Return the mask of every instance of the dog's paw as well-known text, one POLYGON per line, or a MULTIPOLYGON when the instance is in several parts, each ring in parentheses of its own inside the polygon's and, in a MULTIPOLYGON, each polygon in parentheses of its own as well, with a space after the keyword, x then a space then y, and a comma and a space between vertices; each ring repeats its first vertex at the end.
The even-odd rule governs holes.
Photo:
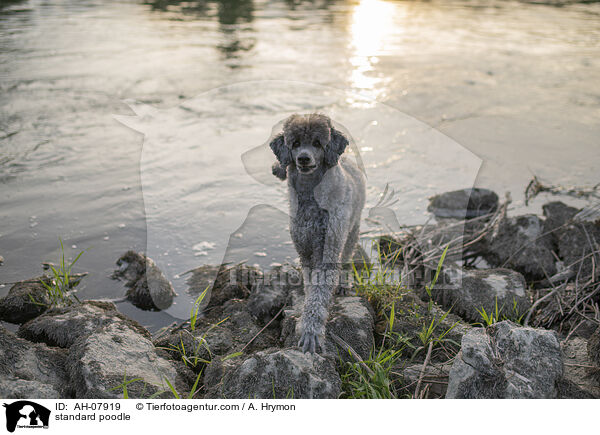
POLYGON ((312 354, 316 353, 317 349, 320 349, 320 344, 319 339, 317 335, 313 333, 303 332, 297 346, 302 348, 303 354, 308 352, 312 354))

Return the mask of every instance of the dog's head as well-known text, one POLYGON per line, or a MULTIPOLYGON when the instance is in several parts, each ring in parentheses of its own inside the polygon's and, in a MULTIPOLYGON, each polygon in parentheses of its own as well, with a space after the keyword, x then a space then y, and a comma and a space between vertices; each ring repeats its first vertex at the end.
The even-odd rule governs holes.
POLYGON ((334 166, 338 163, 339 157, 344 151, 348 143, 347 138, 339 131, 333 127, 330 118, 321 114, 298 115, 294 114, 285 120, 282 133, 278 134, 271 142, 270 146, 279 161, 273 167, 273 174, 284 181, 287 175, 287 167, 291 165, 301 174, 310 174, 320 167, 327 169, 334 166))

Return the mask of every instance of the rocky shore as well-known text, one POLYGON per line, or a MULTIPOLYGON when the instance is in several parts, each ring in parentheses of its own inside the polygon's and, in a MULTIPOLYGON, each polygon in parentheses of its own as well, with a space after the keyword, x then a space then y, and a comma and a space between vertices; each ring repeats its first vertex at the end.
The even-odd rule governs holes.
MULTIPOLYGON (((408 229, 402 233, 383 235, 372 241, 379 258, 357 249, 354 262, 355 281, 349 295, 334 298, 322 351, 317 355, 303 354, 298 347, 298 322, 304 298, 301 275, 293 265, 282 265, 265 272, 246 265, 202 266, 192 271, 188 281, 190 294, 197 297, 197 316, 152 335, 141 325, 121 314, 110 301, 66 301, 62 304, 53 303, 44 284, 53 285, 48 276, 16 283, 0 301, 0 320, 20 325, 15 333, 0 327, 0 398, 120 398, 124 397, 263 398, 340 398, 361 397, 434 398, 600 398, 600 218, 597 206, 579 211, 558 201, 544 205, 544 215, 510 216, 508 199, 501 203, 495 193, 482 189, 469 189, 432 197, 429 210, 436 216, 436 224, 408 229)), ((176 296, 171 285, 152 260, 131 251, 119 259, 115 276, 125 281, 126 299, 142 309, 158 310, 167 308, 176 296)))

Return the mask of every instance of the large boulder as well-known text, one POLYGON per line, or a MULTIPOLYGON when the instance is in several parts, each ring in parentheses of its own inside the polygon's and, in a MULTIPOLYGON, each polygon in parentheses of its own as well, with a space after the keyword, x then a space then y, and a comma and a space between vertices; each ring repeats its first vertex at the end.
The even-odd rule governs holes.
POLYGON ((165 310, 171 306, 176 295, 172 285, 165 276, 152 259, 142 254, 133 251, 129 251, 117 260, 117 266, 120 268, 112 275, 116 278, 125 278, 127 287, 126 298, 134 305, 143 310, 165 310))
MULTIPOLYGON (((507 269, 487 269, 483 270, 469 269, 464 269, 457 267, 451 266, 443 269, 443 276, 431 290, 432 298, 445 308, 462 317, 469 322, 483 322, 480 312, 483 308, 487 314, 494 313, 497 306, 500 317, 516 320, 529 310, 531 306, 527 293, 527 286, 523 277, 520 273, 507 269)), ((423 290, 420 296, 426 300, 429 296, 423 290)))
POLYGON ((22 325, 17 332, 19 336, 28 340, 38 342, 43 342, 49 345, 68 348, 80 337, 89 335, 99 328, 111 324, 125 324, 137 333, 150 338, 149 332, 136 322, 126 317, 117 311, 115 305, 109 302, 97 301, 86 301, 80 304, 76 304, 63 308, 55 308, 32 320, 22 325))
POLYGON ((317 398, 321 399, 338 397, 341 390, 341 381, 332 360, 316 354, 305 354, 298 350, 292 349, 275 350, 277 349, 258 352, 243 360, 234 360, 232 364, 215 363, 208 366, 205 376, 205 385, 208 391, 206 398, 246 399, 251 398, 263 399, 304 398, 308 399, 317 398))
POLYGON ((542 280, 555 274, 557 270, 550 240, 543 234, 543 222, 537 215, 525 215, 512 218, 506 218, 501 221, 497 229, 489 238, 488 243, 483 253, 485 259, 494 267, 504 267, 515 270, 523 274, 528 281, 542 280))
POLYGON ((50 282, 49 277, 41 277, 33 279, 19 282, 13 285, 6 296, 0 298, 0 319, 10 323, 21 324, 38 316, 48 309, 51 302, 47 290, 41 281, 50 282))
POLYGON ((127 385, 128 397, 147 398, 154 394, 164 392, 164 397, 169 397, 167 380, 175 387, 180 395, 187 389, 173 364, 158 355, 153 344, 148 338, 121 322, 103 326, 90 335, 81 336, 70 346, 67 367, 75 398, 123 398, 123 381, 136 380, 127 385))
POLYGON ((444 218, 467 219, 482 216, 494 212, 498 206, 498 195, 494 192, 490 190, 481 188, 467 188, 436 195, 430 198, 429 211, 439 218, 444 218))
POLYGON ((65 370, 67 355, 65 350, 51 347, 41 344, 31 343, 18 337, 10 331, 0 327, 0 377, 3 381, 0 385, 0 397, 7 398, 37 398, 39 393, 40 398, 61 398, 70 397, 67 374, 65 370))
POLYGON ((473 329, 463 337, 461 350, 457 356, 450 371, 446 398, 554 398, 558 396, 557 383, 563 376, 563 365, 560 346, 555 331, 521 327, 509 321, 505 321, 483 328, 473 329))

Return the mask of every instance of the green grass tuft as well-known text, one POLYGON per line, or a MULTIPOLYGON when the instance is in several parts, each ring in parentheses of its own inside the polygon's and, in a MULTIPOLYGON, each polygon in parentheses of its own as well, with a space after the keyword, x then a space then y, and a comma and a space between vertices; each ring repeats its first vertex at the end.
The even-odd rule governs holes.
MULTIPOLYGON (((66 262, 62 239, 59 238, 60 244, 61 255, 58 267, 54 267, 51 263, 49 266, 53 275, 50 279, 50 284, 43 280, 39 280, 46 289, 50 302, 49 306, 60 306, 71 305, 76 302, 80 302, 76 295, 69 291, 76 283, 72 276, 71 272, 72 268, 85 251, 81 251, 71 263, 66 262)), ((32 302, 41 305, 46 305, 37 301, 30 295, 32 302)))

